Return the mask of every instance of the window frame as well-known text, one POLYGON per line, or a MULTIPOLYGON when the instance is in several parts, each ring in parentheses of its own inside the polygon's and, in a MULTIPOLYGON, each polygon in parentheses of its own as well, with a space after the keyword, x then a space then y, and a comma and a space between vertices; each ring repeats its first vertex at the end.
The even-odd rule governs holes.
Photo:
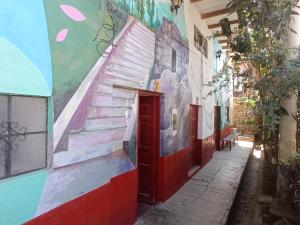
POLYGON ((48 97, 44 96, 17 95, 13 94, 14 95, 9 95, 1 93, 0 92, 0 96, 3 96, 7 98, 7 121, 0 121, 0 126, 5 123, 7 126, 6 131, 7 133, 3 135, 5 132, 5 126, 2 135, 0 132, 0 142, 4 142, 3 148, 8 143, 12 146, 9 146, 10 150, 4 152, 4 175, 0 179, 1 180, 21 175, 47 168, 48 164, 48 97), (15 173, 15 175, 12 171, 13 160, 11 151, 13 147, 12 145, 15 144, 11 138, 16 137, 25 136, 25 139, 18 142, 21 143, 26 140, 26 135, 34 135, 37 134, 45 134, 45 154, 43 166, 41 167, 30 170, 27 170, 23 172, 15 173), (45 131, 27 131, 27 129, 23 132, 19 130, 17 133, 11 133, 12 125, 13 123, 17 124, 18 128, 16 129, 22 129, 23 127, 17 122, 12 121, 12 99, 15 97, 40 98, 45 100, 45 121, 44 119, 45 127, 45 131))
POLYGON ((207 58, 208 58, 208 41, 200 31, 196 25, 194 25, 194 47, 199 51, 207 58))

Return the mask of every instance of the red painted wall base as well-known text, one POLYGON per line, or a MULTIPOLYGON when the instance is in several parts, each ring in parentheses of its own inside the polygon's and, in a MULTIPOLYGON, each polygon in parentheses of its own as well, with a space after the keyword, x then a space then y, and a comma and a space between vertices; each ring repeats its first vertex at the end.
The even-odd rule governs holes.
POLYGON ((189 152, 189 148, 186 148, 171 155, 163 157, 160 157, 159 180, 159 194, 158 199, 161 203, 165 201, 180 189, 181 186, 187 181, 188 177, 189 160, 188 157, 189 152))
POLYGON ((205 166, 212 158, 215 151, 215 142, 214 135, 212 135, 204 139, 200 139, 198 140, 201 151, 200 154, 200 163, 201 167, 205 166))
POLYGON ((132 225, 135 223, 137 216, 137 173, 136 169, 110 179, 112 180, 104 185, 84 195, 66 203, 24 224, 25 225, 132 225))

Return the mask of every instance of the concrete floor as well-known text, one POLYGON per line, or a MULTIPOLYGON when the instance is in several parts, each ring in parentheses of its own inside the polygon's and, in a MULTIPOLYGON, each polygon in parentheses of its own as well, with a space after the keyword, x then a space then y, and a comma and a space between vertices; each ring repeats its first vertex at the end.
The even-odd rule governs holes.
POLYGON ((225 225, 232 205, 248 159, 253 145, 251 142, 239 141, 231 151, 225 150, 218 152, 216 152, 212 160, 191 179, 176 193, 168 200, 161 204, 151 207, 142 217, 138 218, 136 225, 225 225))

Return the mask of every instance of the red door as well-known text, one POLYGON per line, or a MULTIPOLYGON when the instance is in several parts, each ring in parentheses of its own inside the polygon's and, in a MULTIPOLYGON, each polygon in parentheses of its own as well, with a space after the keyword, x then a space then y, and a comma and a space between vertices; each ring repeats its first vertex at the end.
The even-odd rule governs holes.
POLYGON ((214 133, 215 145, 215 149, 219 151, 220 149, 220 138, 221 134, 220 129, 220 118, 221 120, 220 115, 221 111, 219 110, 221 109, 220 106, 215 106, 214 111, 214 133))
POLYGON ((198 106, 196 105, 190 105, 190 141, 191 145, 190 164, 190 168, 194 167, 197 163, 197 148, 196 150, 198 127, 198 106))
POLYGON ((159 138, 156 137, 159 135, 159 123, 158 110, 159 110, 157 102, 159 97, 153 96, 140 96, 139 101, 139 119, 138 146, 138 168, 139 196, 139 201, 151 204, 154 204, 156 199, 155 197, 157 186, 157 171, 159 152, 159 138))

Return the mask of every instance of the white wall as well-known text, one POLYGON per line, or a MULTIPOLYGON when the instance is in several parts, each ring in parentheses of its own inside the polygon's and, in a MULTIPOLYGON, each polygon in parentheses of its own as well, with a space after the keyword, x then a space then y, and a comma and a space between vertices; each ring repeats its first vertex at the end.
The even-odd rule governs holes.
POLYGON ((193 104, 196 104, 196 98, 198 98, 198 105, 201 105, 203 107, 199 107, 199 112, 198 119, 199 123, 198 128, 198 138, 203 139, 213 134, 214 116, 214 110, 215 100, 214 96, 207 96, 211 89, 207 86, 203 85, 212 80, 212 77, 214 73, 214 58, 213 41, 208 39, 208 59, 199 51, 194 47, 194 24, 198 28, 201 33, 206 37, 212 35, 206 24, 201 18, 199 11, 189 1, 185 1, 185 15, 188 37, 190 51, 189 52, 189 59, 188 76, 192 91, 193 104))

